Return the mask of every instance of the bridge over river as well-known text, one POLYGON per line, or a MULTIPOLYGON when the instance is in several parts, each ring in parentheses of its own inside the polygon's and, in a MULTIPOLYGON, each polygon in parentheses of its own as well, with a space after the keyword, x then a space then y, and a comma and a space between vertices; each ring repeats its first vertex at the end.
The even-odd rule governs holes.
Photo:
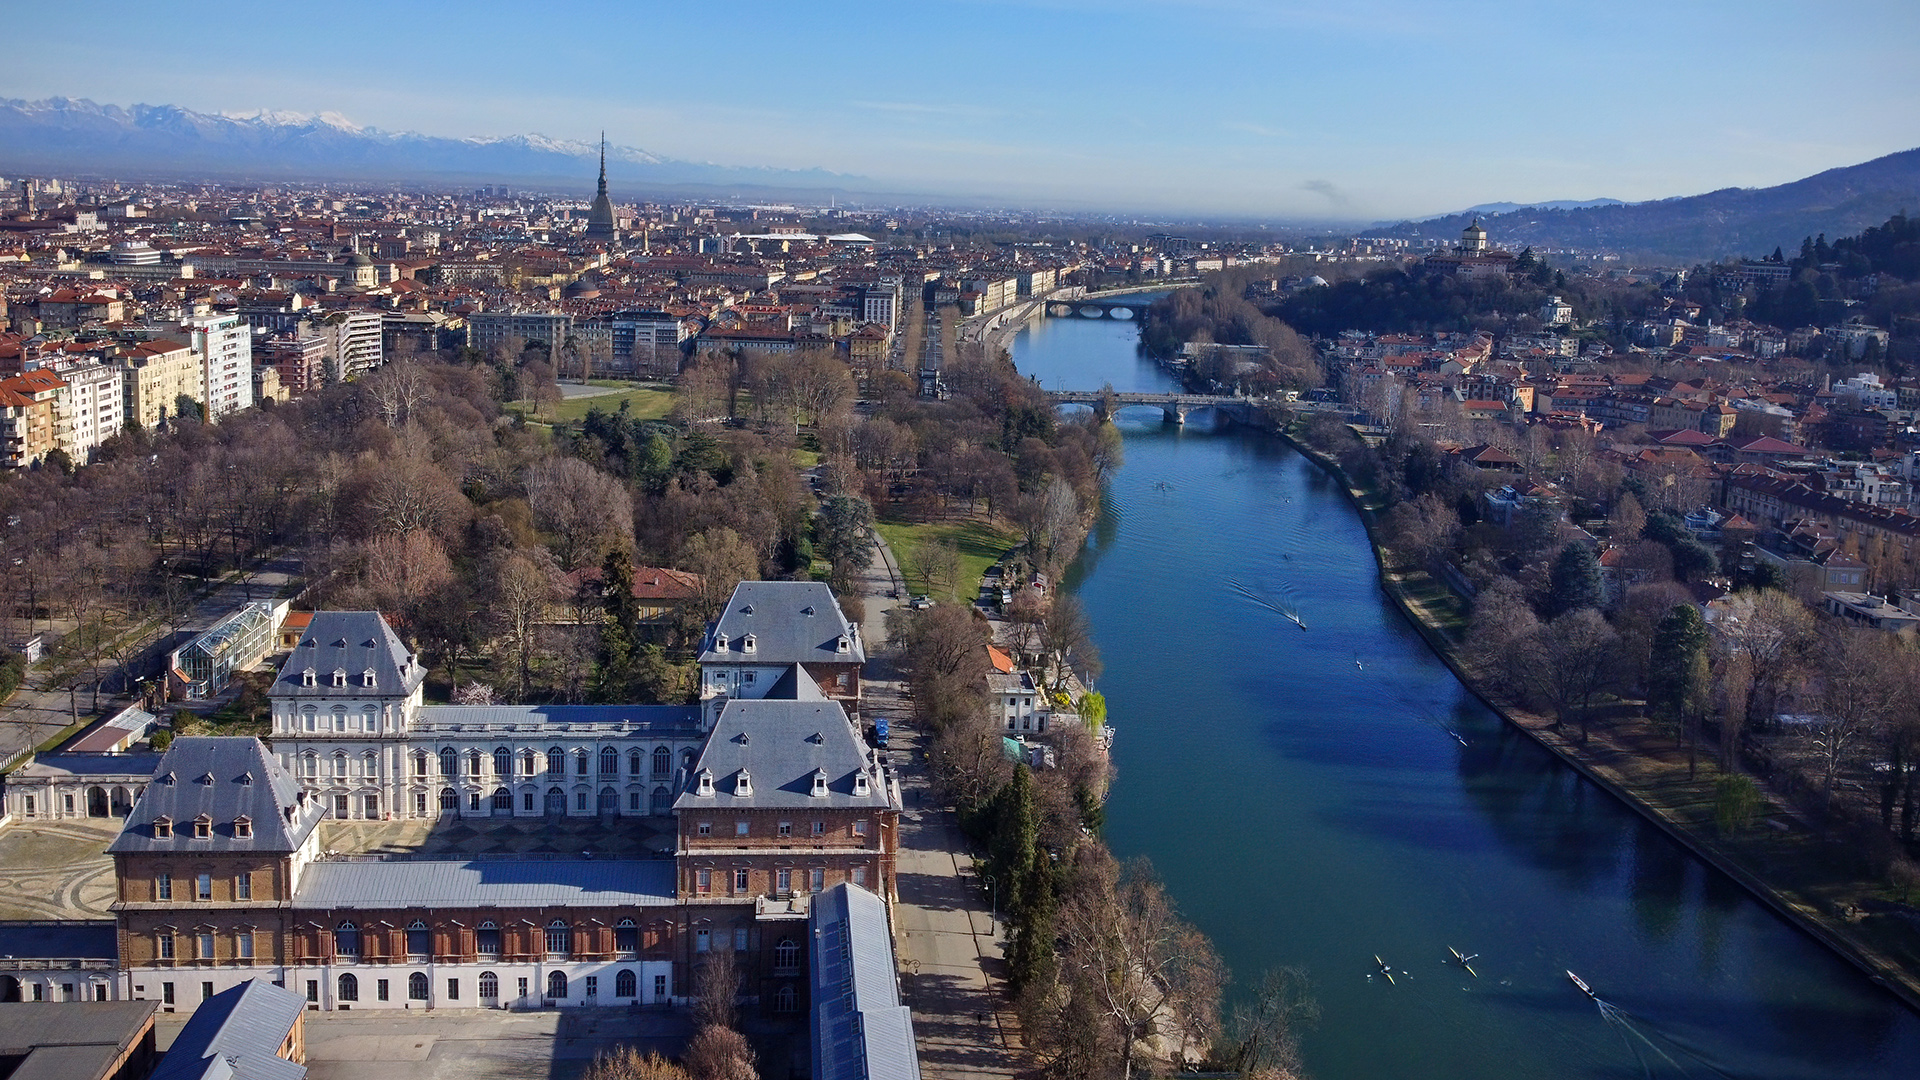
POLYGON ((1169 423, 1184 424, 1188 413, 1201 409, 1212 409, 1240 423, 1250 422, 1262 404, 1255 399, 1225 395, 1210 395, 1175 393, 1120 392, 1109 390, 1091 391, 1048 391, 1048 396, 1056 405, 1073 404, 1090 406, 1101 420, 1109 418, 1113 412, 1129 407, 1148 406, 1160 408, 1169 423))

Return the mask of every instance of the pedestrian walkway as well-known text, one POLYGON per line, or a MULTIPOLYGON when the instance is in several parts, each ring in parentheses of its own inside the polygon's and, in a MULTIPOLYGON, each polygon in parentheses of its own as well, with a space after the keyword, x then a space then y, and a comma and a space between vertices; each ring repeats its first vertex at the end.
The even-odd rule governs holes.
POLYGON ((895 941, 903 998, 912 1013, 922 1075, 929 1080, 1015 1077, 1028 1068, 1005 991, 1004 936, 990 909, 992 895, 978 875, 952 811, 935 803, 927 784, 923 733, 905 720, 913 711, 886 645, 885 613, 900 604, 887 594, 898 587, 895 562, 882 539, 859 585, 867 608, 862 630, 870 656, 863 682, 864 712, 894 719, 891 756, 899 771, 905 808, 901 818, 896 874, 897 900, 893 909, 895 941))

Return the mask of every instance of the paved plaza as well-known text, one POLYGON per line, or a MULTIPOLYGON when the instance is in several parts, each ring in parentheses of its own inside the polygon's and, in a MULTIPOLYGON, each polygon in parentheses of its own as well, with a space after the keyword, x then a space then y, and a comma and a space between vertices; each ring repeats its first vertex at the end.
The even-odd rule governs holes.
POLYGON ((112 919, 109 907, 117 897, 112 860, 104 851, 118 834, 122 819, 67 818, 16 821, 0 830, 0 920, 87 919, 112 919))

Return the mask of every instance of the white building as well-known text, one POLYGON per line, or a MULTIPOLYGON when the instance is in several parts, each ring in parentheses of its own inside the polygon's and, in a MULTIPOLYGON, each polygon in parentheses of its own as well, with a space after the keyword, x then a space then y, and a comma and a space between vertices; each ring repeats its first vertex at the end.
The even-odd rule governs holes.
POLYGON ((896 275, 889 275, 881 278, 877 284, 864 289, 863 321, 884 325, 890 329, 894 328, 901 311, 903 300, 903 279, 896 275))
POLYGON ((314 321, 314 332, 327 341, 330 355, 327 377, 330 382, 340 382, 352 380, 381 365, 384 360, 383 315, 377 311, 341 310, 328 313, 314 321))
POLYGON ((70 426, 64 448, 75 463, 87 464, 94 449, 121 431, 125 417, 124 372, 118 367, 89 357, 58 362, 52 366, 54 373, 67 383, 66 393, 70 426))
POLYGON ((236 313, 187 316, 179 325, 202 369, 203 389, 202 400, 210 422, 253 405, 251 329, 236 313))

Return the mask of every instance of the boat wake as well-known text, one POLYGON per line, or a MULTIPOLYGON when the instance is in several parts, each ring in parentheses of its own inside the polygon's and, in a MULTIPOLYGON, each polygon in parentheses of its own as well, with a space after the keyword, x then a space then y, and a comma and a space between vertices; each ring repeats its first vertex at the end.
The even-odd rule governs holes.
POLYGON ((1594 1000, 1601 1016, 1618 1035, 1639 1066, 1643 1076, 1649 1080, 1670 1076, 1683 1078, 1712 1077, 1734 1080, 1734 1074, 1716 1065, 1699 1051, 1660 1031, 1658 1027, 1610 1003, 1576 980, 1576 984, 1594 1000))
POLYGON ((1295 624, 1303 631, 1308 628, 1299 613, 1297 605, 1284 595, 1275 595, 1233 579, 1227 579, 1226 584, 1237 594, 1259 606, 1282 616, 1295 624))

